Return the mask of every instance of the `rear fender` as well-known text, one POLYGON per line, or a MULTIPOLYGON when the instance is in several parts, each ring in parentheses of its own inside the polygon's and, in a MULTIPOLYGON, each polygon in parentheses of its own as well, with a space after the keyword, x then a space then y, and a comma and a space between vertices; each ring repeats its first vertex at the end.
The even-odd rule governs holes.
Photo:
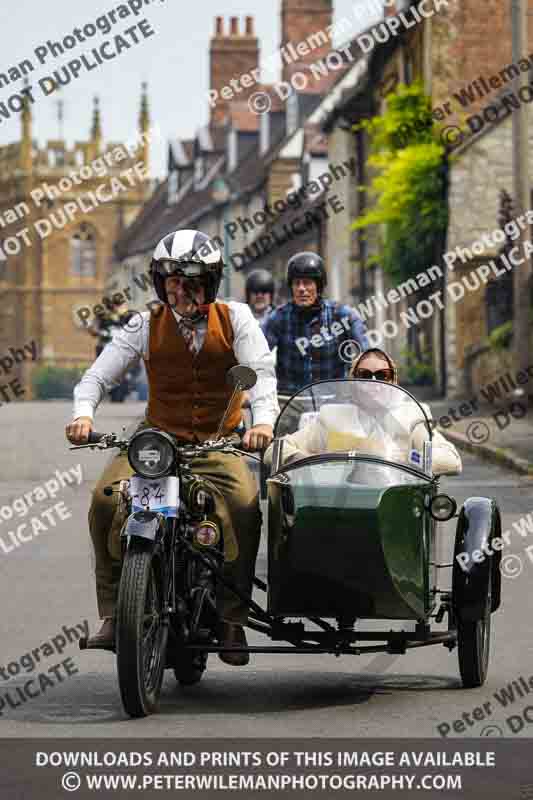
POLYGON ((155 512, 146 511, 132 513, 128 518, 121 532, 121 539, 128 549, 133 541, 137 543, 142 544, 148 549, 153 549, 155 545, 161 538, 163 528, 162 525, 161 516, 155 512))
POLYGON ((501 551, 492 549, 491 542, 501 534, 501 521, 499 509, 495 501, 488 498, 474 497, 466 500, 460 511, 456 533, 453 565, 452 586, 452 596, 455 615, 463 621, 475 621, 481 619, 484 615, 489 576, 492 582, 492 598, 491 611, 498 610, 501 600, 501 575, 500 571, 501 551), (484 560, 474 560, 474 551, 480 551, 484 560), (461 565, 457 559, 457 555, 465 553, 469 559, 463 558, 461 565))

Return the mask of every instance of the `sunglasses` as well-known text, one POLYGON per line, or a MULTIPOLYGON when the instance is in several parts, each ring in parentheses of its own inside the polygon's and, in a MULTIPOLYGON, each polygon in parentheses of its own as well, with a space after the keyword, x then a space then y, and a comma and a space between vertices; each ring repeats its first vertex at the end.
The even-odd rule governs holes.
POLYGON ((392 369, 385 369, 373 371, 367 369, 361 368, 355 371, 354 376, 355 378, 364 379, 373 379, 388 382, 393 381, 394 373, 392 369))

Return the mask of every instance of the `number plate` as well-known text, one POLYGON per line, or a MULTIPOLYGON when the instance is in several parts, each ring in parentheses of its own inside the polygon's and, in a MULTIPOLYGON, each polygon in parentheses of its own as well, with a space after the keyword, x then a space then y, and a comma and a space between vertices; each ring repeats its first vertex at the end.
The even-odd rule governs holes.
POLYGON ((179 497, 179 477, 170 476, 158 479, 146 479, 138 476, 134 476, 130 479, 129 492, 132 502, 132 511, 156 511, 170 517, 176 517, 180 502, 179 497))

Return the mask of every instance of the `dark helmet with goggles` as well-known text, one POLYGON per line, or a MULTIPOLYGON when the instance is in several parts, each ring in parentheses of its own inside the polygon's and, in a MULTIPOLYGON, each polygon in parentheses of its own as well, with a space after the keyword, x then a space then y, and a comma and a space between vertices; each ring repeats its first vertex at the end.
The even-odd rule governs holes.
POLYGON ((158 298, 164 303, 168 303, 167 294, 165 288, 165 279, 171 276, 181 276, 194 282, 200 281, 205 291, 205 305, 213 303, 217 296, 221 282, 224 265, 222 254, 216 243, 205 234, 199 231, 184 229, 167 234, 158 244, 155 249, 150 266, 151 278, 158 298))

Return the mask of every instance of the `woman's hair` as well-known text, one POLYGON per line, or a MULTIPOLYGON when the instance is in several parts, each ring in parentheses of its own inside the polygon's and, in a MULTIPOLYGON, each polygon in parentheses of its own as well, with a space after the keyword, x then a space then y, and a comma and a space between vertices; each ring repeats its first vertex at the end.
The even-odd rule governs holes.
POLYGON ((396 364, 390 356, 390 355, 380 348, 371 348, 364 351, 357 356, 351 364, 348 376, 349 378, 353 378, 356 370, 361 366, 361 362, 365 359, 365 357, 373 353, 377 355, 388 363, 389 368, 393 370, 393 378, 392 383, 397 384, 399 383, 398 374, 398 370, 396 364))

